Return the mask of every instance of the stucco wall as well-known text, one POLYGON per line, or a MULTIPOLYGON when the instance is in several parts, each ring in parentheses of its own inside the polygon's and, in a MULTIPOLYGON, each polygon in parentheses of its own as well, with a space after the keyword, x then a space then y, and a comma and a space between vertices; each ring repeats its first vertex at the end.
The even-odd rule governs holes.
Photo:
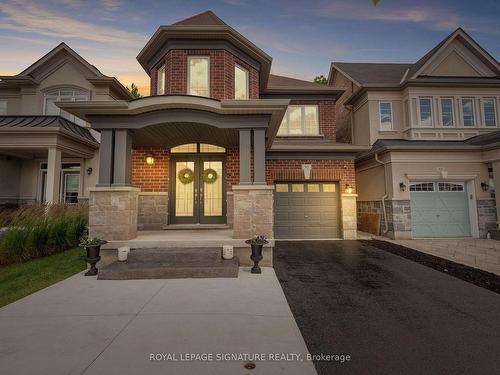
POLYGON ((0 204, 2 201, 6 201, 12 198, 17 199, 19 195, 20 174, 21 164, 22 163, 20 159, 0 155, 0 169, 1 173, 0 184, 0 204))

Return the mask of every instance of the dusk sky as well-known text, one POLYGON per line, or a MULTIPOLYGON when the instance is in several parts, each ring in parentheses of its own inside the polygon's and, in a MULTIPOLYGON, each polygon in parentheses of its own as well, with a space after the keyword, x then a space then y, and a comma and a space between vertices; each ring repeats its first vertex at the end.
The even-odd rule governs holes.
POLYGON ((125 85, 135 82, 143 93, 148 93, 148 77, 136 60, 136 56, 159 25, 172 23, 209 9, 273 57, 272 73, 310 80, 318 74, 327 75, 331 61, 368 62, 414 62, 457 27, 462 27, 498 60, 500 56, 500 0, 467 1, 463 0, 381 0, 376 8, 370 0, 289 1, 281 0, 234 0, 200 1, 181 0, 147 1, 103 0, 99 1, 63 0, 30 1, 26 0, 0 0, 0 75, 17 74, 58 44, 64 41, 105 74, 115 76, 125 85))

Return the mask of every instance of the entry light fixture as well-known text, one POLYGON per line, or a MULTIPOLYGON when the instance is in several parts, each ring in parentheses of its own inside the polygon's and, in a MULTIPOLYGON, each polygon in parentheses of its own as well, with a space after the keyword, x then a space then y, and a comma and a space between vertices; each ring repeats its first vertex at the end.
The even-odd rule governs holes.
POLYGON ((399 187, 402 192, 404 192, 406 189, 406 185, 402 182, 400 182, 399 187))
POLYGON ((353 188, 350 184, 346 184, 345 191, 348 194, 352 194, 353 192, 353 188))
POLYGON ((155 161, 154 155, 152 154, 147 154, 146 157, 146 164, 151 165, 153 165, 155 161))
POLYGON ((93 169, 94 168, 90 167, 88 168, 87 168, 86 172, 88 176, 89 174, 89 177, 92 173, 93 169))
POLYGON ((481 186, 482 190, 486 192, 487 190, 488 192, 489 186, 486 182, 485 182, 481 182, 481 186))

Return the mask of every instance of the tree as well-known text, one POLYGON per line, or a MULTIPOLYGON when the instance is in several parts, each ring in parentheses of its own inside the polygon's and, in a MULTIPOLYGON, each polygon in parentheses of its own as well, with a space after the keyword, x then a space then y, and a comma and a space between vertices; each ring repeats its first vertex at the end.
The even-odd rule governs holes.
POLYGON ((126 86, 126 88, 132 96, 132 97, 136 99, 141 97, 143 96, 139 93, 138 88, 135 84, 136 83, 131 83, 131 87, 126 86))
POLYGON ((327 78, 322 75, 318 75, 320 76, 316 76, 313 81, 315 83, 324 84, 324 85, 328 84, 328 82, 327 78))

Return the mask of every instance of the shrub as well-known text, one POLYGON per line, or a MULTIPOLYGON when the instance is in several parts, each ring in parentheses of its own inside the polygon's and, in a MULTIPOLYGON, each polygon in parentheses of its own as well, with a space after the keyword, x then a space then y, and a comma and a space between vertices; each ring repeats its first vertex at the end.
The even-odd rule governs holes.
POLYGON ((88 215, 88 207, 84 205, 72 205, 59 204, 55 205, 34 205, 21 207, 9 214, 9 222, 8 229, 0 240, 0 264, 5 264, 23 261, 65 250, 77 245, 80 238, 85 234, 88 215))

